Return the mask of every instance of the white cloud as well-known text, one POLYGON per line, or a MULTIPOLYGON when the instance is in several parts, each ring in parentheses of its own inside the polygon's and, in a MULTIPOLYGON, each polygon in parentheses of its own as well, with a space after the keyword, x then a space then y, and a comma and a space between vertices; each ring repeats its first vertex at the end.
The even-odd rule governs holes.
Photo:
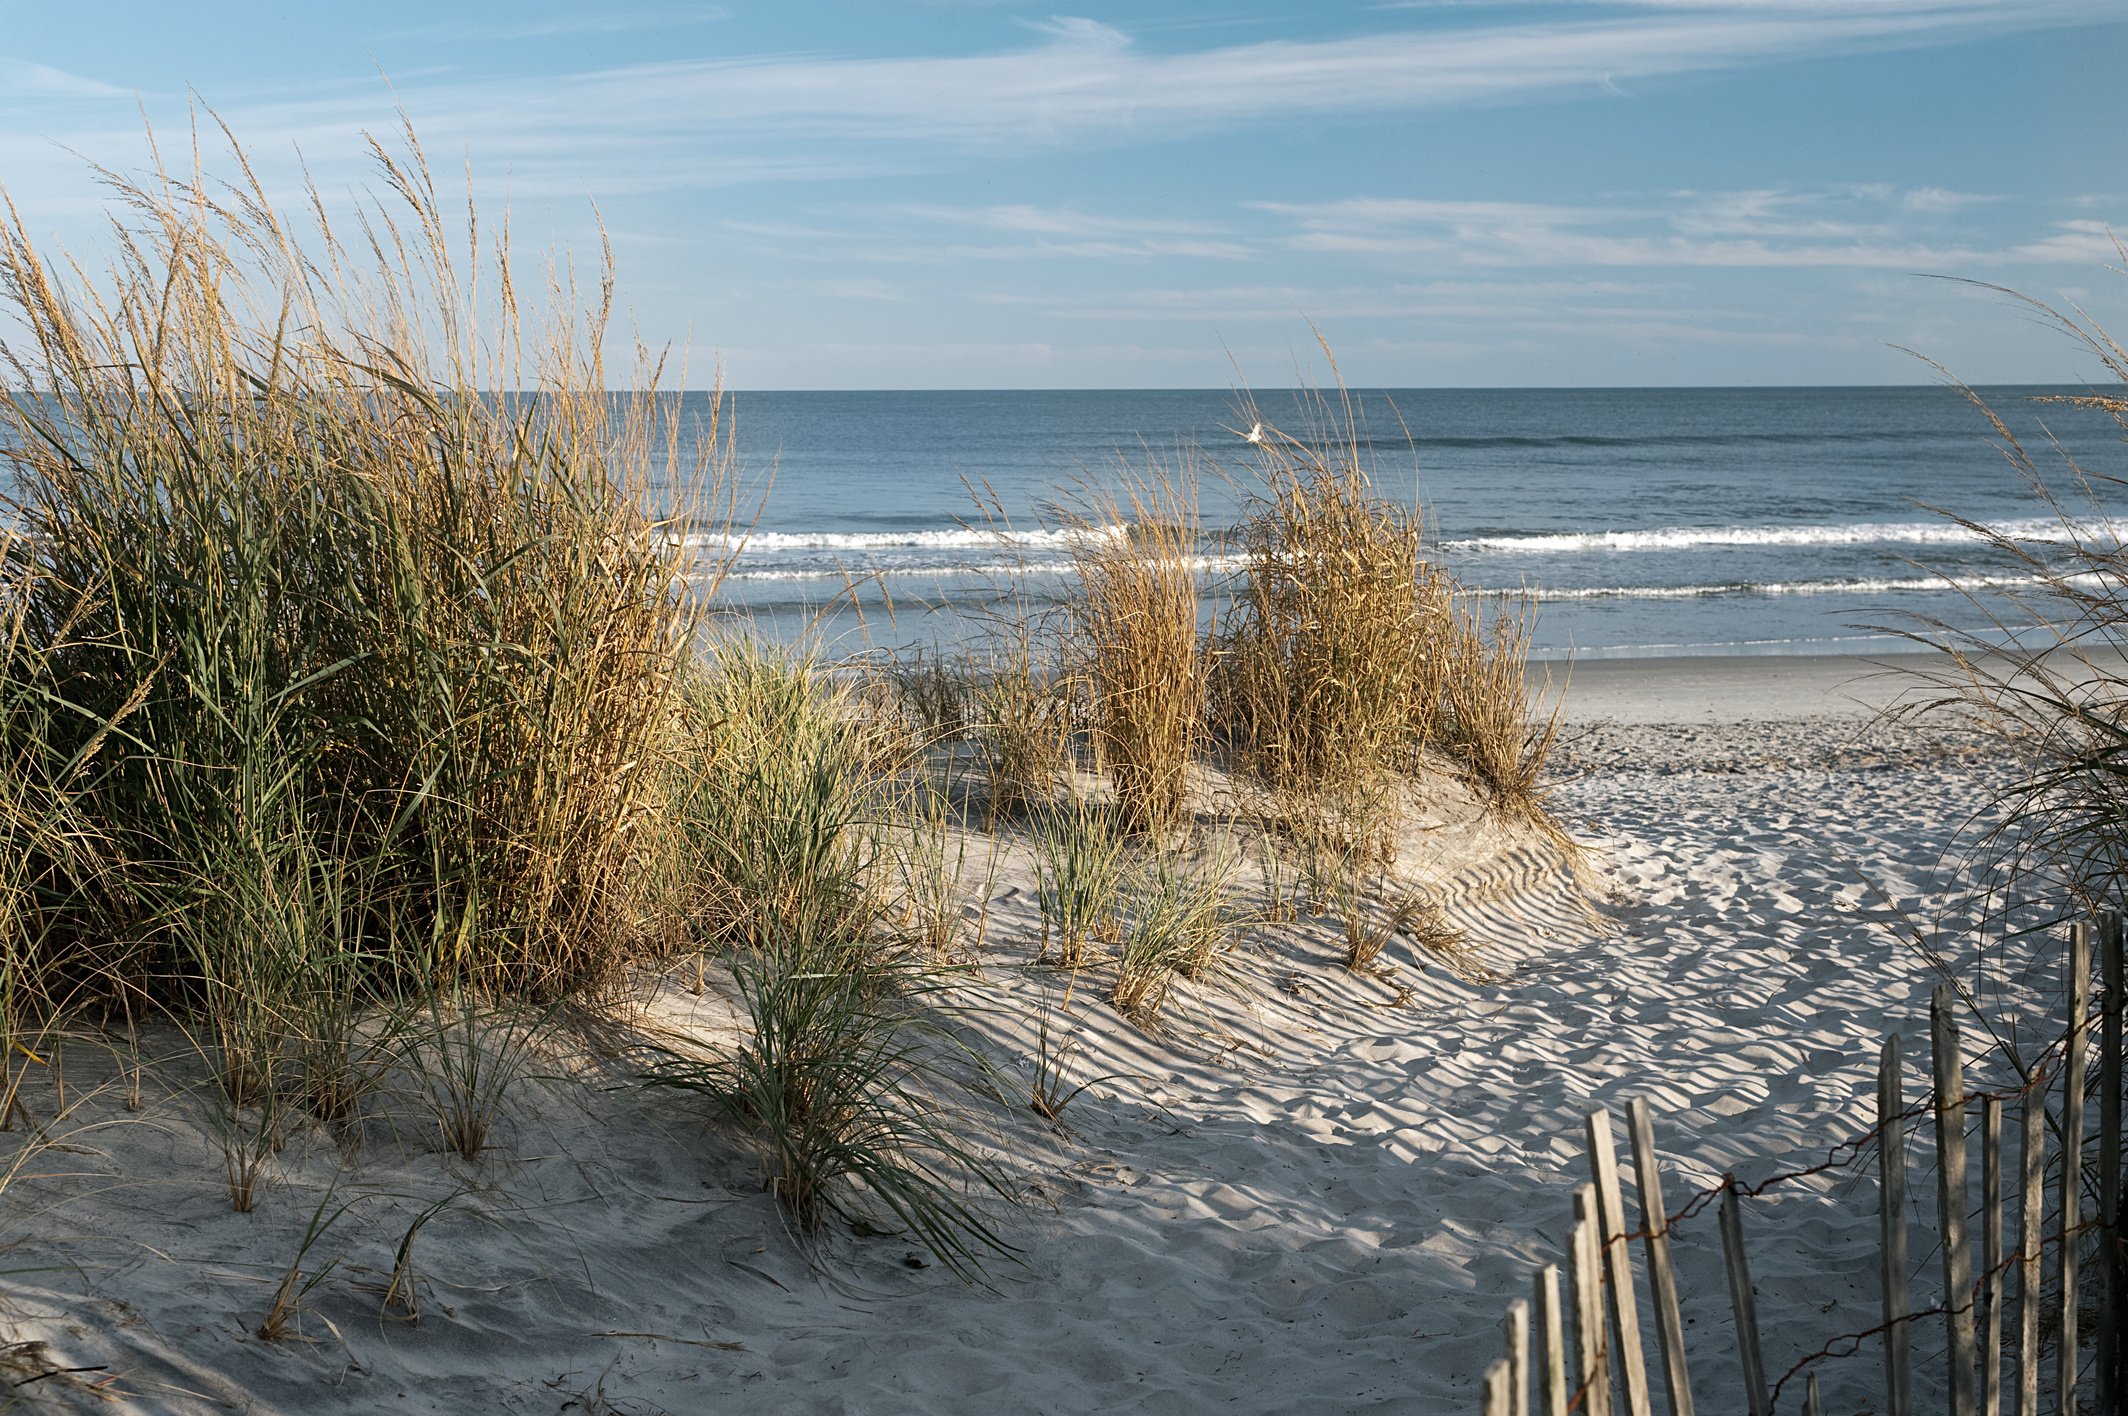
POLYGON ((130 99, 129 92, 112 85, 44 65, 15 59, 0 59, 0 97, 21 98, 130 99))
POLYGON ((1202 236, 1216 234, 1217 229, 1203 222, 1090 213, 1073 208, 1013 204, 971 207, 912 204, 888 209, 890 213, 930 221, 1021 234, 1080 237, 1202 236))
MULTIPOLYGON (((1292 221, 1282 241, 1291 250, 1358 257, 1388 264, 1488 268, 1880 268, 1910 271, 1953 271, 2000 263, 2084 263, 2121 257, 2108 227, 2096 220, 2061 221, 2046 235, 2007 244, 1968 233, 1946 240, 1940 231, 1912 229, 1917 211, 1911 193, 1880 186, 1852 186, 1818 191, 1758 190, 1672 193, 1638 202, 1605 202, 1581 207, 1542 203, 1360 199, 1314 204, 1261 204, 1258 209, 1292 221)), ((1926 218, 1986 199, 1959 201, 1924 200, 1917 212, 1926 218)))
MULTIPOLYGON (((489 171, 507 166, 520 191, 647 191, 779 178, 806 180, 862 175, 883 160, 907 164, 921 151, 1136 143, 1306 116, 1375 115, 1599 90, 1606 82, 1645 81, 1825 55, 1940 43, 2117 16, 2116 0, 1842 0, 1819 3, 1725 3, 1647 3, 1519 12, 1446 27, 1385 21, 1379 32, 1318 41, 1273 41, 1151 51, 1112 26, 1076 17, 1046 22, 1027 46, 963 55, 851 58, 813 53, 672 61, 550 75, 477 78, 446 76, 401 83, 395 95, 328 93, 253 103, 210 94, 246 138, 262 146, 299 138, 314 155, 343 148, 351 129, 389 124, 395 99, 404 103, 437 150, 472 149, 489 171)), ((45 86, 112 96, 87 82, 20 64, 0 71, 0 96, 45 86)))
POLYGON ((1965 193, 1932 186, 1909 189, 1901 195, 1901 205, 1910 211, 1926 213, 1947 213, 1960 211, 1970 207, 2002 201, 2003 197, 1965 193))
POLYGON ((2074 220, 2058 223, 2054 232, 2045 237, 2015 247, 2010 254, 2017 259, 2039 262, 2059 262, 2079 264, 2108 264, 2128 261, 2128 247, 2124 247, 2123 238, 2108 223, 2086 220, 2074 220))

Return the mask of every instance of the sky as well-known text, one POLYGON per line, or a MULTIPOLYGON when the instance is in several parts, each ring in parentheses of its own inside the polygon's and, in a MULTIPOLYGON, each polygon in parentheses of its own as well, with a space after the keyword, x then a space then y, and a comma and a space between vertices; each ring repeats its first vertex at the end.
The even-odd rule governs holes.
POLYGON ((1987 283, 2088 312, 2128 335, 2128 283, 2113 232, 2128 236, 2128 7, 2119 0, 1375 0, 1135 0, 789 0, 722 4, 245 0, 56 6, 0 0, 0 182, 32 232, 95 263, 109 205, 87 164, 134 170, 144 161, 143 118, 181 147, 190 103, 210 105, 283 189, 305 169, 333 203, 378 186, 360 135, 391 130, 402 107, 440 171, 470 174, 483 211, 507 209, 520 254, 562 247, 595 261, 601 222, 613 240, 624 317, 647 342, 681 352, 694 387, 720 367, 734 388, 1268 387, 1322 374, 1317 330, 1355 387, 1908 383, 1936 378, 1914 349, 1973 383, 2097 379, 2096 361, 1987 283))

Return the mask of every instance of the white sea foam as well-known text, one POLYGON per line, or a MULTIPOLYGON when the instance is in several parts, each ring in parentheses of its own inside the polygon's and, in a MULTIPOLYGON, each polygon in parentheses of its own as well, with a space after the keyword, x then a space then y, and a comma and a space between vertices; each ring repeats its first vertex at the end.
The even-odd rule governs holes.
MULTIPOLYGON (((2035 575, 1996 574, 1897 578, 1857 578, 1770 582, 1743 582, 1662 586, 1619 586, 1540 588, 1534 592, 1539 601, 1616 600, 1678 600, 1741 596, 1786 596, 1840 594, 1855 596, 1918 592, 1962 592, 2027 589, 2050 583, 2035 575)), ((2070 575, 2062 579, 2080 588, 2098 588, 2105 578, 2093 575, 2070 575)))
POLYGON ((697 533, 686 536, 681 543, 689 548, 724 553, 737 551, 749 556, 813 552, 859 553, 914 550, 953 551, 1069 549, 1089 541, 1117 540, 1128 535, 1128 526, 1106 525, 1097 527, 1052 529, 1018 529, 961 526, 890 532, 770 532, 697 533))
MULTIPOLYGON (((1598 531, 1494 535, 1446 539, 1442 544, 1447 551, 1543 555, 1589 552, 1684 551, 1727 547, 1906 546, 1969 544, 1982 539, 1980 532, 1947 520, 1801 525, 1686 526, 1598 531)), ((687 548, 717 554, 739 553, 745 559, 829 553, 859 557, 906 551, 967 552, 1067 551, 1088 541, 1124 540, 1131 532, 1127 525, 1112 524, 1087 528, 1017 528, 957 526, 886 532, 772 531, 688 534, 681 541, 687 548)), ((2034 517, 1987 523, 1987 531, 2017 540, 2068 540, 2067 528, 2054 518, 2034 517)), ((2096 541, 2116 537, 2115 527, 2101 523, 2076 529, 2075 540, 2096 541)))
MULTIPOLYGON (((1688 550, 1714 547, 1920 545, 1973 543, 1981 538, 1978 532, 1946 520, 1908 522, 1873 522, 1826 525, 1777 525, 1668 528, 1474 537, 1446 541, 1448 550, 1542 554, 1600 551, 1622 552, 1688 550)), ((2014 539, 2060 539, 2065 528, 2053 518, 2027 518, 1990 523, 1989 530, 2014 539)))
MULTIPOLYGON (((777 582, 844 581, 849 579, 986 577, 1024 575, 1066 575, 1076 570, 1072 562, 1065 560, 993 560, 986 561, 926 562, 913 564, 757 567, 742 566, 729 572, 724 579, 741 582, 777 582)), ((1237 556, 1199 556, 1188 557, 1189 568, 1200 574, 1226 574, 1241 569, 1242 559, 1237 556)))

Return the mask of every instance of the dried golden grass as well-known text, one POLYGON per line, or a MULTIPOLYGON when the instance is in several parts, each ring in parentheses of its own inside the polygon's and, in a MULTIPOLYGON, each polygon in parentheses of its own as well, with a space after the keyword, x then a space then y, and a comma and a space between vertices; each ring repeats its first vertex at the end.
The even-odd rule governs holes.
POLYGON ((1071 552, 1080 583, 1072 605, 1076 652, 1088 690, 1097 758, 1111 783, 1122 824, 1133 832, 1159 831, 1174 826, 1184 814, 1189 768, 1205 729, 1206 651, 1198 633, 1198 533, 1194 489, 1185 477, 1157 472, 1143 478, 1127 472, 1090 498, 1071 552))
POLYGON ((1218 637, 1211 702, 1215 729, 1253 776, 1307 789, 1407 763, 1431 724, 1444 665, 1435 649, 1447 624, 1450 584, 1425 555, 1422 523, 1417 511, 1380 498, 1359 455, 1360 439, 1348 409, 1346 421, 1327 436, 1298 436, 1263 424, 1255 471, 1259 487, 1241 529, 1242 579, 1218 637))
POLYGON ((1546 706, 1550 679, 1533 686, 1528 667, 1533 607, 1527 599, 1501 606, 1487 631, 1484 599, 1467 591, 1454 599, 1439 656, 1443 667, 1437 699, 1438 735, 1444 747, 1467 767, 1489 793, 1497 809, 1539 826, 1550 823, 1544 800, 1544 770, 1561 728, 1561 701, 1555 698, 1546 706))
MULTIPOLYGON (((1994 734, 2016 774, 1989 815, 1996 821, 1974 846, 2002 883, 1991 907, 2007 922, 2019 900, 2067 897, 2089 912, 2120 909, 2128 891, 2128 544, 2124 544, 2120 509, 2128 493, 2128 472, 2080 460, 2049 431, 2036 441, 2025 439, 1981 395, 1929 360, 1985 419, 2006 462, 2050 525, 2030 535, 1948 513, 1946 517, 1997 554, 2016 589, 1965 592, 1972 612, 1959 621, 1922 617, 1882 626, 1938 653, 1896 712, 1902 718, 1938 717, 1994 734)), ((2116 388, 2034 398, 2038 404, 2098 418, 2128 434, 2128 350, 2081 308, 2063 311, 2012 291, 1983 287, 2012 299, 2079 349, 2116 388)))

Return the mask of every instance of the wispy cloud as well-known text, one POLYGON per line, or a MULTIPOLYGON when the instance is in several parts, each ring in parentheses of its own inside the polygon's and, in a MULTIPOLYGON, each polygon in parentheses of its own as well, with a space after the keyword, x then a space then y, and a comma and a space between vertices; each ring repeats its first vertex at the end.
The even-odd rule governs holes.
POLYGON ((392 31, 382 38, 517 40, 530 40, 599 34, 622 34, 651 29, 667 29, 705 24, 729 18, 730 11, 722 5, 693 5, 674 9, 651 11, 594 11, 545 17, 440 23, 392 31))
MULTIPOLYGON (((773 178, 826 179, 865 174, 876 164, 942 161, 957 152, 1144 143, 1305 116, 1375 115, 1601 91, 1608 84, 1715 72, 1817 56, 1946 43, 2020 30, 2117 18, 2116 0, 1841 0, 1699 4, 1639 3, 1489 14, 1476 23, 1441 26, 1383 16, 1374 34, 1149 50, 1115 27, 1079 17, 1043 22, 1029 44, 977 53, 862 58, 812 52, 671 61, 555 74, 438 78, 400 84, 395 96, 330 94, 249 104, 210 94, 253 141, 333 135, 311 147, 338 147, 346 130, 389 120, 393 97, 405 103, 434 145, 466 146, 531 190, 649 191, 773 178)), ((633 13, 532 23, 623 27, 641 18, 633 13)), ((38 79, 24 72, 0 71, 0 85, 38 79)))
POLYGON ((2087 262, 2116 255, 2103 223, 2082 219, 2060 221, 2044 234, 2022 239, 1985 241, 1967 230, 1943 228, 1940 217, 1984 200, 1926 188, 1909 191, 1869 185, 1812 191, 1756 190, 1715 193, 1676 193, 1640 202, 1609 202, 1580 206, 1544 203, 1361 199, 1311 204, 1261 203, 1257 209, 1290 221, 1283 243, 1294 251, 1361 257, 1394 264, 1422 263, 1482 268, 1878 268, 1937 272, 2003 262, 2087 262))
POLYGON ((1929 213, 1948 213, 2004 200, 2001 196, 1965 193, 1931 186, 1907 190, 1900 198, 1902 206, 1909 211, 1929 213))
POLYGON ((1200 221, 1088 212, 1077 208, 1018 204, 960 207, 931 204, 909 204, 889 209, 892 213, 935 222, 1019 234, 1086 238, 1207 236, 1218 234, 1218 228, 1200 221))
POLYGON ((130 97, 127 91, 106 83, 41 64, 12 59, 0 59, 0 97, 23 98, 124 99, 130 97))
POLYGON ((2119 264, 2128 260, 2128 245, 2114 227, 2102 222, 2085 220, 2073 220, 2059 223, 2054 232, 2040 239, 2017 246, 2011 253, 2015 258, 2036 262, 2081 264, 2119 264))
POLYGON ((1050 258, 1132 261, 1168 257, 1194 260, 1244 261, 1262 255, 1266 248, 1231 230, 1208 222, 1025 204, 962 206, 935 204, 898 204, 837 209, 803 224, 726 221, 723 229, 783 246, 802 241, 806 259, 825 262, 867 261, 903 265, 948 265, 971 261, 996 262, 1050 258))

